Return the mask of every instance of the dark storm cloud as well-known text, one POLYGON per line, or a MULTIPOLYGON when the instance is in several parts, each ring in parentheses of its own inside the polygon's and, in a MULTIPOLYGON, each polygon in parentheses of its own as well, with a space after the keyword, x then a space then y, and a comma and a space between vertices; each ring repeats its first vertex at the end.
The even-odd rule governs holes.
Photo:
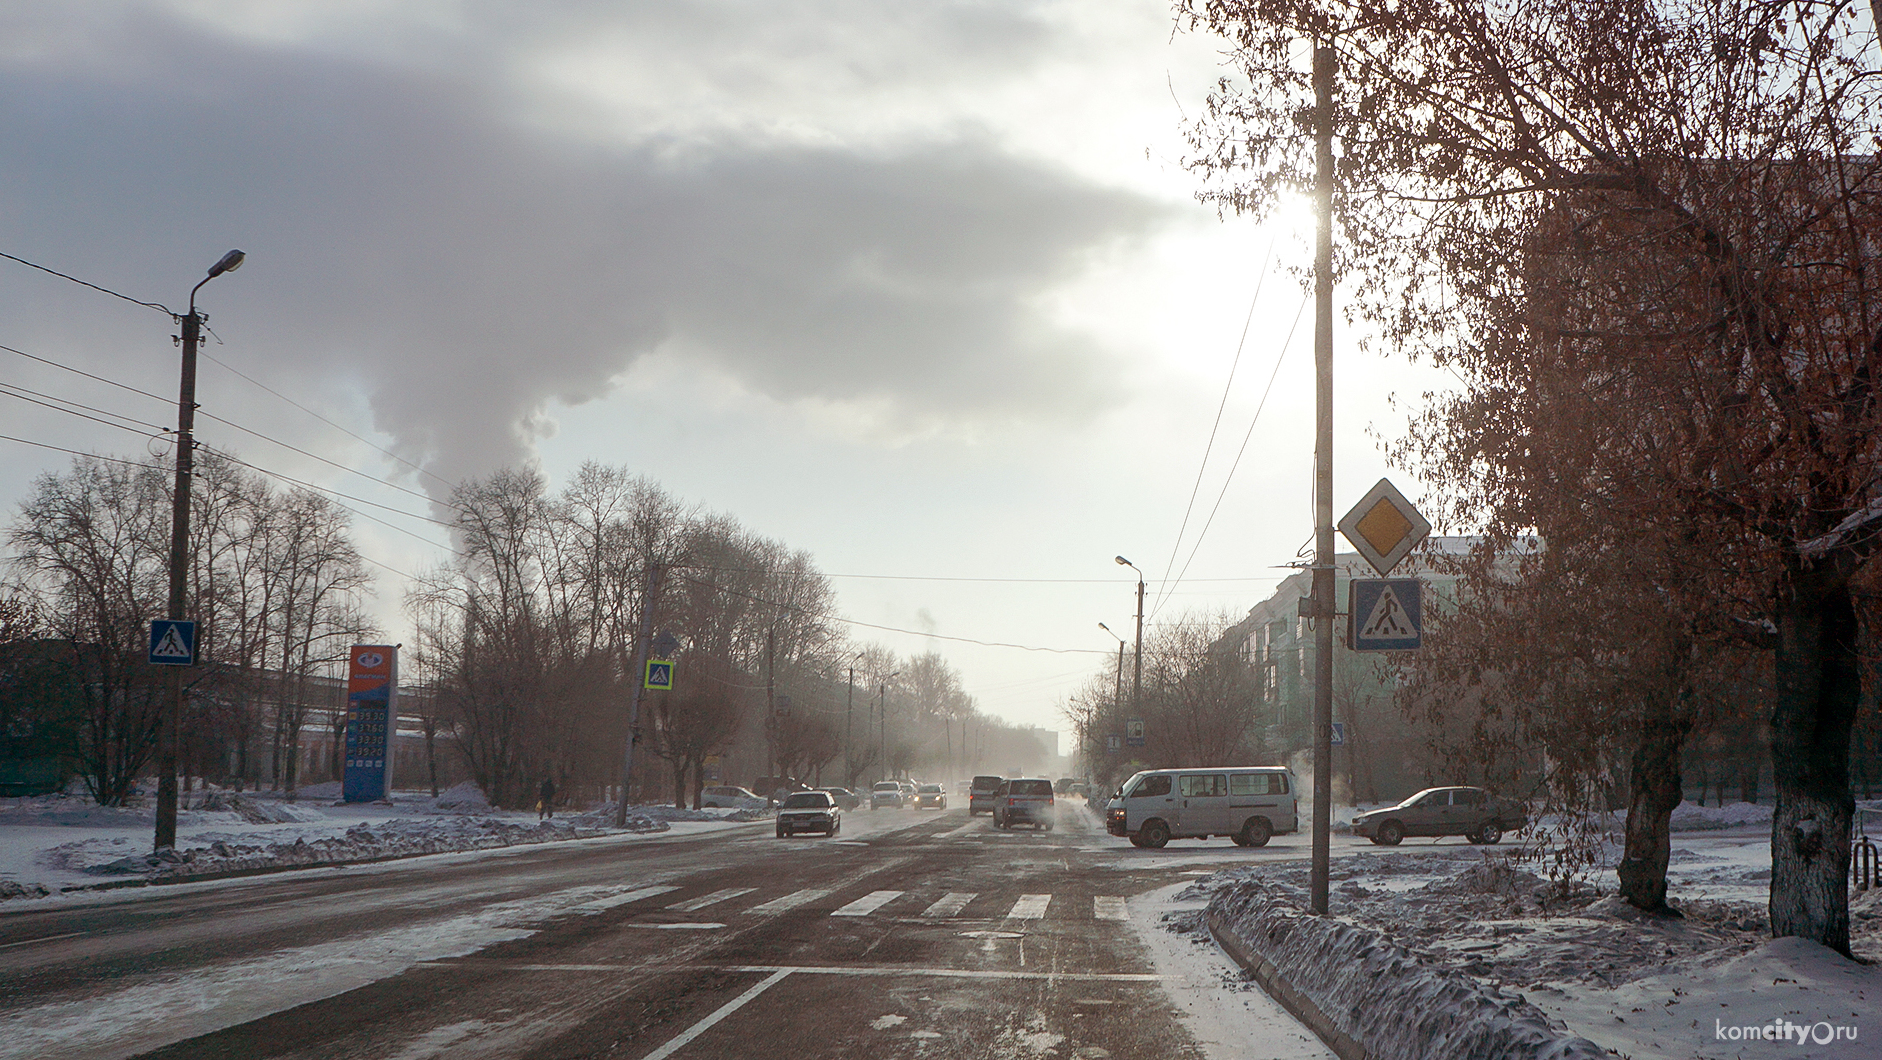
POLYGON ((252 255, 239 292, 218 288, 219 304, 240 303, 244 345, 281 372, 352 374, 368 391, 377 426, 447 477, 482 471, 527 454, 527 422, 550 401, 597 397, 635 359, 665 345, 776 399, 879 400, 915 422, 968 423, 1081 416, 1110 402, 1108 352, 1045 319, 1036 301, 1108 248, 1142 236, 1161 220, 1161 206, 1008 152, 972 133, 878 149, 765 141, 719 133, 597 146, 522 120, 494 72, 471 63, 375 64, 312 48, 238 42, 147 15, 58 33, 0 56, 0 249, 42 255, 140 291, 171 290, 181 262, 240 246, 252 255))

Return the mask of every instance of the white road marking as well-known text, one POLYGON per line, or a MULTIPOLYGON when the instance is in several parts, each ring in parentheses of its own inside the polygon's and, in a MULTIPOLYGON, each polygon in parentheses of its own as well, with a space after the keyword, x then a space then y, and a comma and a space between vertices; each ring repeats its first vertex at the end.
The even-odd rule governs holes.
POLYGON ((872 892, 840 908, 832 913, 833 916, 859 917, 868 915, 897 898, 901 897, 905 892, 898 890, 883 890, 872 892))
POLYGON ((832 893, 830 889, 802 889, 751 908, 746 912, 754 914, 768 914, 781 913, 824 897, 832 893))
POLYGON ((947 832, 940 834, 939 838, 951 838, 975 831, 984 831, 989 826, 984 822, 980 822, 976 817, 965 824, 947 832))
POLYGON ((929 918, 945 918, 957 915, 970 902, 978 895, 974 893, 948 893, 923 911, 921 916, 929 918))
POLYGON ((791 973, 792 969, 780 969, 724 1005, 678 1036, 647 1056, 644 1060, 665 1060, 700 1035, 791 973))
POLYGON ((631 928, 662 930, 704 930, 721 929, 725 927, 725 923, 699 922, 674 922, 670 923, 637 923, 626 925, 631 928))
POLYGON ((903 965, 867 966, 803 966, 676 964, 672 965, 624 964, 516 964, 472 959, 417 962, 425 967, 500 967, 506 970, 524 972, 617 973, 683 972, 702 971, 747 973, 789 972, 793 973, 871 977, 916 976, 975 979, 1048 980, 1076 982, 1158 982, 1166 978, 1162 975, 1145 973, 1089 973, 1007 970, 940 968, 903 965))
POLYGON ((0 944, 0 949, 8 948, 75 937, 85 934, 85 932, 75 932, 65 934, 43 937, 0 944))
POLYGON ((648 886, 584 903, 575 907, 575 912, 597 912, 625 904, 677 890, 677 886, 648 886))
POLYGON ((1008 915, 1008 919, 1038 919, 1043 918, 1052 896, 1048 894, 1027 894, 1021 896, 1008 915))
POLYGON ((682 912, 692 912, 754 891, 757 888, 748 887, 744 888, 727 888, 693 899, 669 905, 665 908, 682 912))
POLYGON ((1125 921, 1129 919, 1125 897, 1115 896, 1096 896, 1094 900, 1094 919, 1125 921))

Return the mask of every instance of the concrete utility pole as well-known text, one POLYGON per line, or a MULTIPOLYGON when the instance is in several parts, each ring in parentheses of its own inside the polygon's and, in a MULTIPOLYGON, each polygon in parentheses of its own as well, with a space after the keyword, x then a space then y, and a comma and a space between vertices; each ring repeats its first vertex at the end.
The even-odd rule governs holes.
POLYGON ((633 667, 630 713, 620 797, 614 814, 614 827, 625 828, 640 711, 646 678, 647 663, 650 652, 655 605, 662 575, 662 564, 650 560, 645 573, 641 620, 636 638, 633 667))
MULTIPOLYGON (((178 408, 177 439, 170 552, 167 619, 186 620, 191 487, 193 476, 193 427, 198 351, 201 330, 206 317, 195 309, 194 300, 201 287, 215 277, 238 269, 246 257, 241 250, 231 250, 210 268, 205 278, 192 288, 187 314, 180 318, 182 355, 178 408)), ((158 782, 154 843, 155 850, 175 847, 178 806, 178 747, 186 684, 183 666, 171 666, 168 678, 168 702, 160 720, 158 782)), ((197 650, 202 645, 199 631, 197 650)))
POLYGON ((1316 209, 1315 296, 1316 430, 1314 511, 1315 515, 1315 544, 1312 579, 1315 634, 1313 736, 1314 762, 1310 905, 1314 914, 1328 913, 1332 782, 1331 748, 1335 549, 1332 507, 1333 469, 1333 386, 1331 216, 1335 172, 1332 147, 1333 87, 1337 58, 1333 48, 1316 43, 1312 72, 1315 95, 1316 176, 1314 193, 1316 209))
POLYGON ((1133 664, 1133 696, 1132 707, 1134 715, 1141 716, 1142 635, 1143 631, 1145 585, 1143 572, 1124 557, 1120 555, 1115 557, 1116 563, 1130 567, 1138 576, 1136 591, 1137 602, 1135 644, 1133 664))

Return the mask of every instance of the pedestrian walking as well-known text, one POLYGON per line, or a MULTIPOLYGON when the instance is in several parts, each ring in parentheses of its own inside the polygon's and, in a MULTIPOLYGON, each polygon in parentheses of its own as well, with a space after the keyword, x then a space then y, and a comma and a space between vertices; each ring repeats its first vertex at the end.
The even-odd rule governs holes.
POLYGON ((553 801, 556 789, 551 777, 545 776, 540 787, 539 816, 539 823, 553 817, 553 801))

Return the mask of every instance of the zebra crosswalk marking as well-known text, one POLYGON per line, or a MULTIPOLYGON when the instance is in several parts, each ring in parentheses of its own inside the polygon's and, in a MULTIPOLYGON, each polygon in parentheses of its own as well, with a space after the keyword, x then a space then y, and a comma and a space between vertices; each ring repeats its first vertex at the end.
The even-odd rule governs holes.
POLYGON ((868 915, 897 898, 901 897, 905 892, 897 890, 885 890, 872 892, 834 911, 833 916, 859 917, 868 915))
POLYGON ((643 899, 678 890, 677 886, 648 886, 584 903, 576 907, 577 912, 597 912, 643 899))
POLYGON ((975 893, 950 892, 932 904, 922 912, 921 916, 925 918, 948 918, 959 914, 963 908, 977 896, 975 893))
POLYGON ((1021 896, 1008 915, 1008 919, 1039 919, 1043 918, 1052 896, 1048 894, 1027 894, 1021 896))
POLYGON ((827 896, 833 892, 828 889, 803 889, 755 906, 746 912, 756 914, 768 914, 781 913, 827 896))
POLYGON ((1094 900, 1094 919, 1123 921, 1128 919, 1128 915, 1125 898, 1116 896, 1096 896, 1094 900))
POLYGON ((728 888, 697 898, 667 906, 666 909, 682 912, 693 912, 711 905, 750 893, 757 888, 728 888))

